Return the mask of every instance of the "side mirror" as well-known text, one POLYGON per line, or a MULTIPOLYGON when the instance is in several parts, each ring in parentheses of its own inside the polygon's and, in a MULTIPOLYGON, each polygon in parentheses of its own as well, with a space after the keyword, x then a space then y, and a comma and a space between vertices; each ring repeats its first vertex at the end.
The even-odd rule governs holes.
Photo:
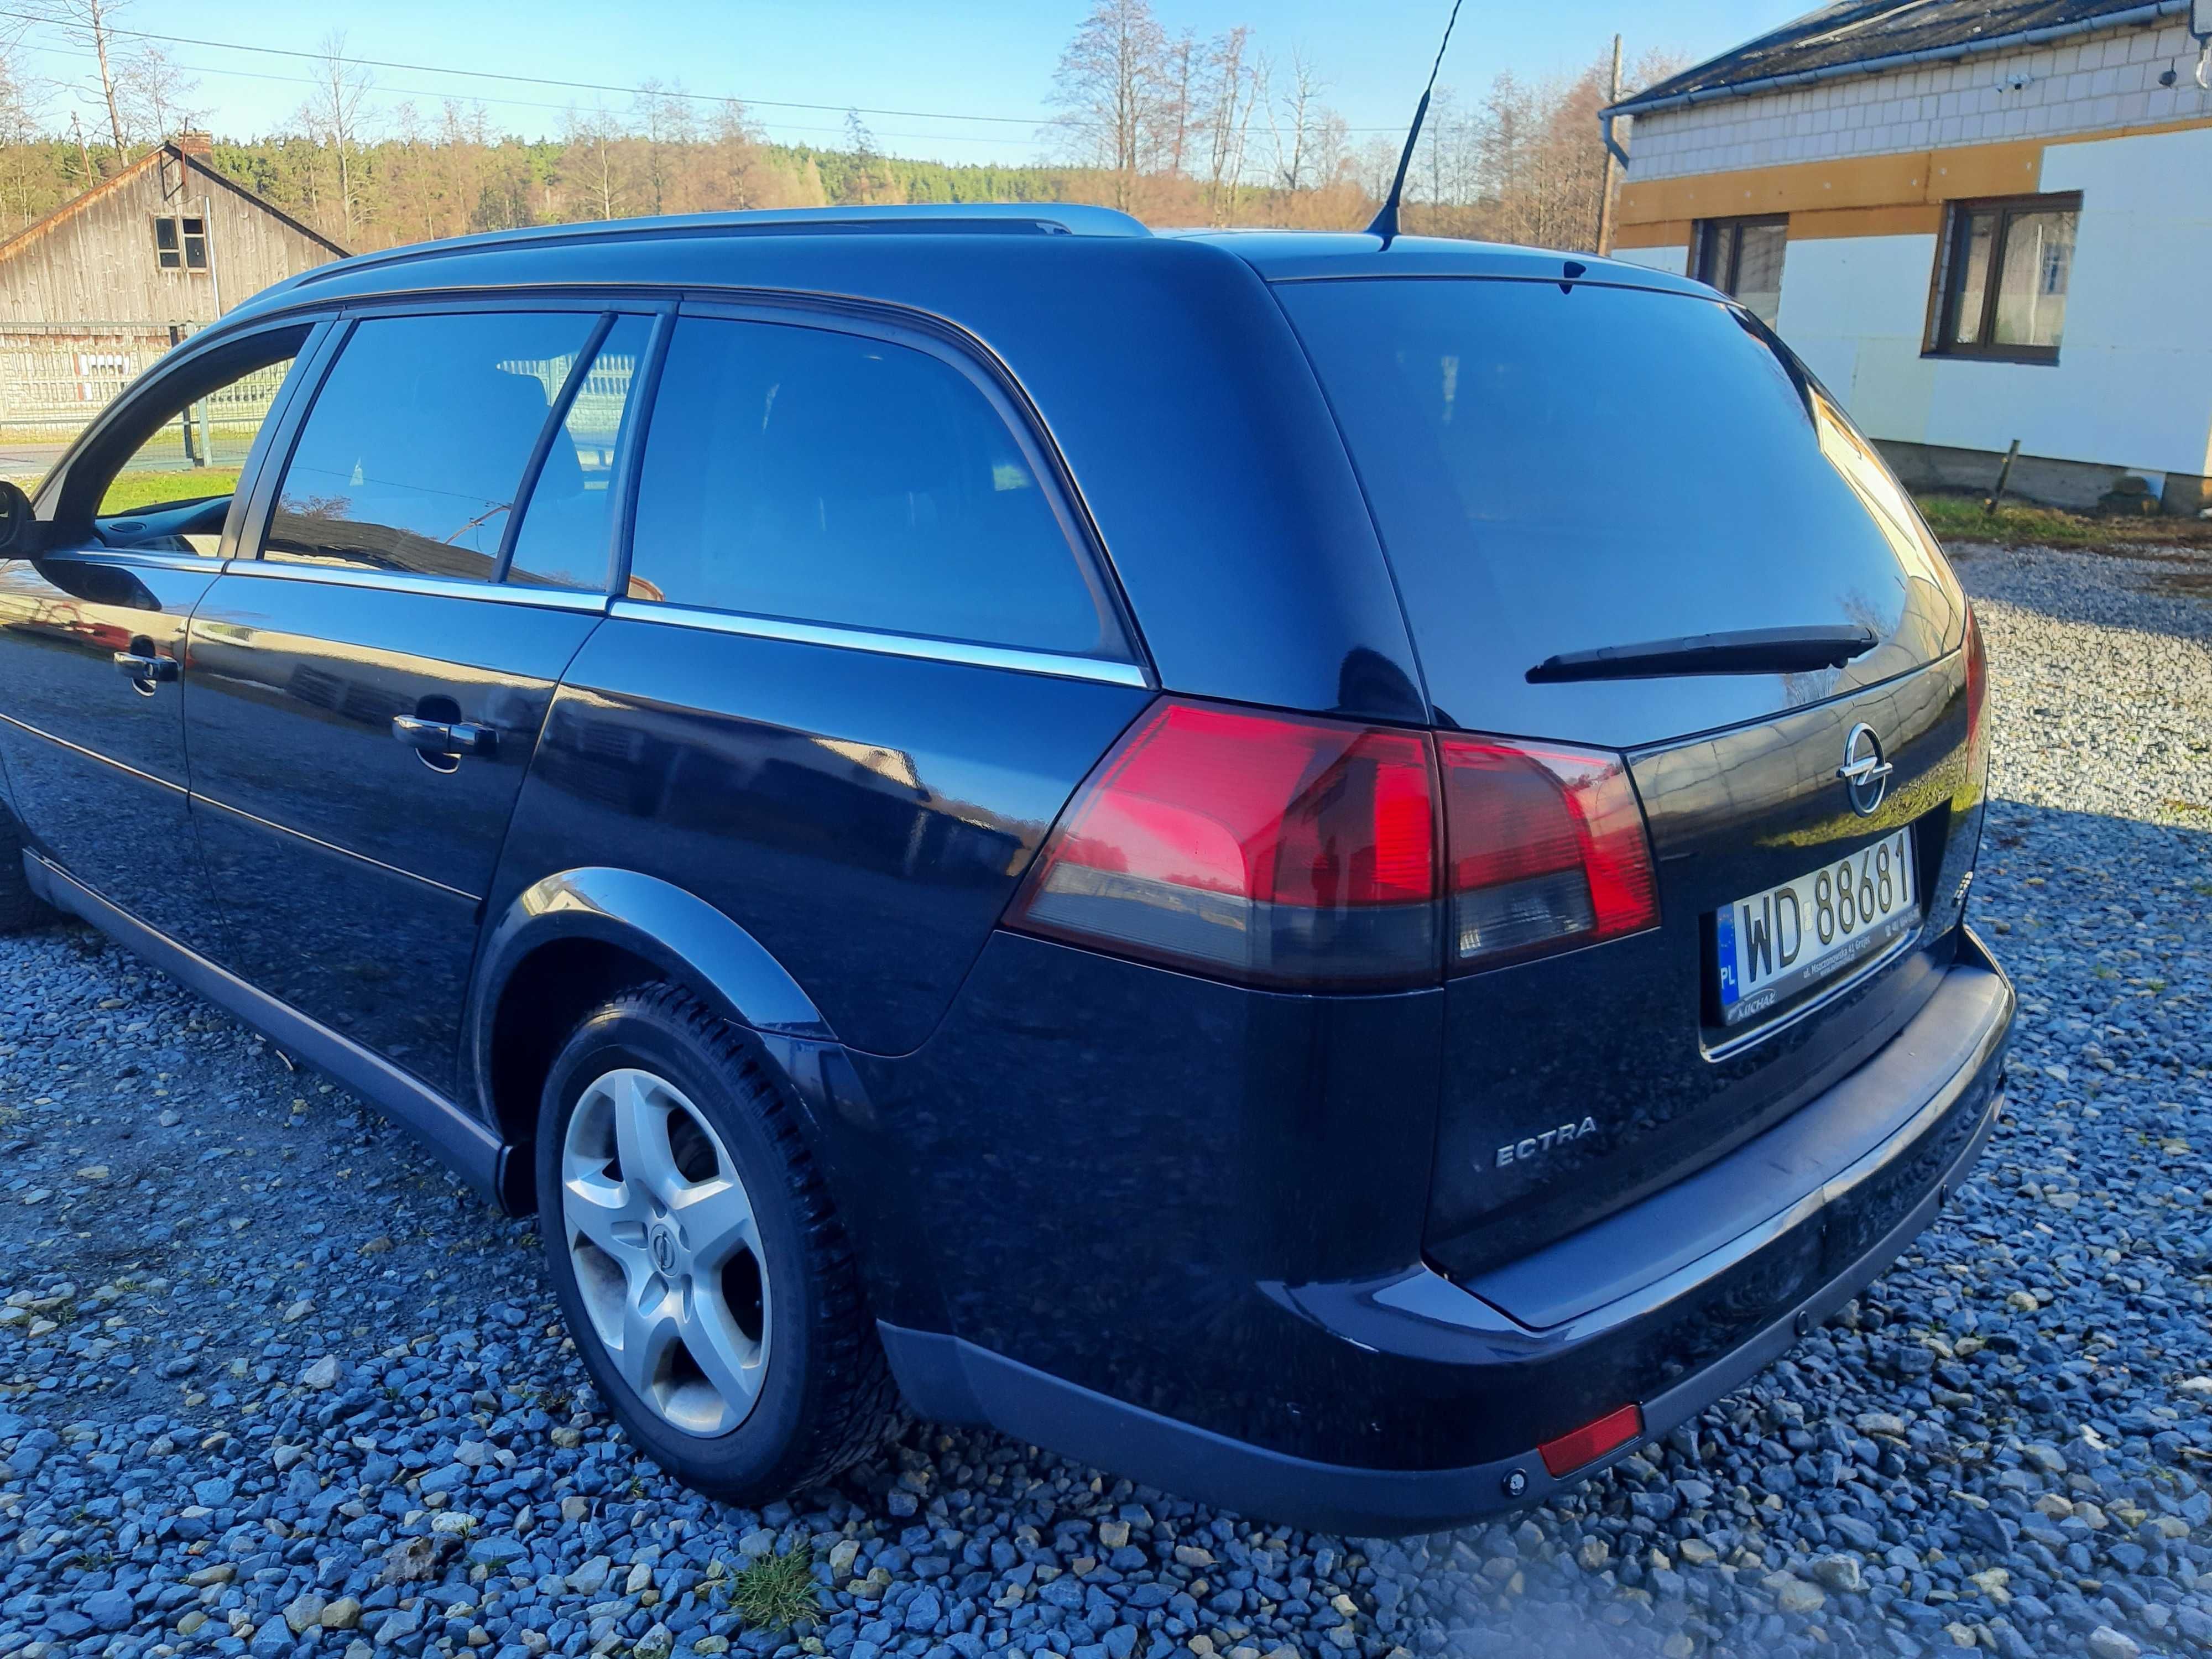
POLYGON ((0 478, 0 560, 27 556, 39 550, 41 526, 34 517, 32 503, 26 493, 14 482, 0 478))

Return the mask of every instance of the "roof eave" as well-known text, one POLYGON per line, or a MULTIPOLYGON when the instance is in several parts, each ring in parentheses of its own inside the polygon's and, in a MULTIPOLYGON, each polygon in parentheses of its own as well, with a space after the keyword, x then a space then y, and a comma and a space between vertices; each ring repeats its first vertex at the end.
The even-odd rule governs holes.
POLYGON ((2163 17, 2188 14, 2191 0, 2149 0, 2124 10, 1973 40, 1767 76, 1747 81, 1689 89, 1675 94, 1627 99, 1601 110, 1601 116, 1638 115, 1855 76, 1870 76, 1932 63, 1953 61, 2002 49, 2043 45, 2082 34, 2154 21, 2163 17))

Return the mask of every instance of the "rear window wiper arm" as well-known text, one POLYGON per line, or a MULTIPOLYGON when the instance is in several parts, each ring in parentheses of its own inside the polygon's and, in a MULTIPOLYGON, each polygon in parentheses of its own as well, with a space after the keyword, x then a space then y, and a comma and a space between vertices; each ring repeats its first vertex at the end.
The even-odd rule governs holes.
POLYGON ((1748 629, 1683 636, 1553 655, 1527 672, 1528 682, 1540 684, 1702 674, 1795 672, 1842 666, 1880 642, 1874 630, 1862 626, 1813 626, 1748 629))

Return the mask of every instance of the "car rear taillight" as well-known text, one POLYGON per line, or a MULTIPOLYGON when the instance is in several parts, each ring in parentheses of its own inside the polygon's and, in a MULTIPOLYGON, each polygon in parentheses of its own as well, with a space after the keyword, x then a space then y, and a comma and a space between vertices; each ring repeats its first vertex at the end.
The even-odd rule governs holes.
POLYGON ((1092 773, 1044 848, 1008 913, 1010 924, 1030 931, 1165 963, 1265 984, 1370 986, 1433 980, 1437 959, 1435 787, 1428 738, 1418 733, 1164 700, 1146 714, 1092 773))
POLYGON ((1445 891, 1451 912, 1446 932, 1448 966, 1459 972, 1607 939, 1653 927, 1658 920, 1655 876, 1643 817, 1622 757, 1607 752, 1443 736, 1438 739, 1447 827, 1445 891))
POLYGON ((1024 932, 1247 982, 1303 988, 1362 988, 1437 982, 1443 967, 1462 972, 1597 942, 1656 925, 1656 886, 1643 817, 1622 758, 1609 753, 1378 727, 1163 699, 1127 732, 1078 792, 1009 907, 1006 924, 1024 932))

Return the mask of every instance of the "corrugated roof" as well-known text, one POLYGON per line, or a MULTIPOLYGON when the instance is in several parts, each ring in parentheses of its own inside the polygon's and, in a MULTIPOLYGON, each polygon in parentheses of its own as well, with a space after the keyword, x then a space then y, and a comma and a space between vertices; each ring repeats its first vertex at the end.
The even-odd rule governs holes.
POLYGON ((1751 92, 1779 82, 1823 78, 1857 70, 1873 70, 1920 58, 1958 58, 2005 46, 2081 33, 2187 11, 2187 0, 1839 0, 1652 87, 1613 107, 1623 112, 1751 92))

